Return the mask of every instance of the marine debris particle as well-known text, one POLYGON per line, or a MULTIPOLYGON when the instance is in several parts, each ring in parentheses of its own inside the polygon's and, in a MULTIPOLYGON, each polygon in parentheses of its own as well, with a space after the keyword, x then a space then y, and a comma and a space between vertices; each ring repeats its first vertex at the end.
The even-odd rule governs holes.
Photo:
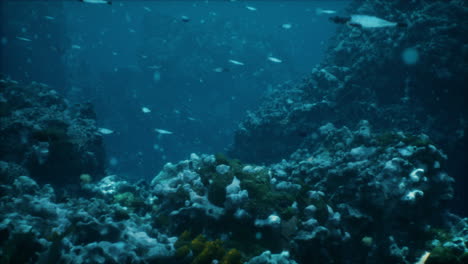
POLYGON ((98 132, 104 135, 114 134, 113 133, 115 132, 113 130, 106 128, 98 128, 98 132))
POLYGON ((81 49, 81 46, 75 44, 71 46, 73 50, 74 49, 81 49))
POLYGON ((282 60, 281 59, 274 57, 271 56, 267 57, 267 59, 275 63, 282 63, 282 60))
POLYGON ((288 23, 285 23, 280 26, 284 29, 291 29, 292 28, 292 24, 288 23))
POLYGON ((219 73, 224 72, 228 72, 229 70, 227 68, 221 67, 217 67, 213 69, 213 71, 219 73))
POLYGON ((170 135, 168 134, 173 134, 173 132, 167 130, 161 129, 155 129, 155 133, 156 132, 160 134, 165 134, 170 135))
POLYGON ((156 70, 153 74, 153 79, 156 83, 157 82, 161 80, 161 76, 160 72, 156 70))
POLYGON ((406 48, 402 53, 402 59, 404 63, 408 65, 412 65, 416 64, 419 60, 419 53, 417 49, 413 48, 406 48))
POLYGON ((229 59, 228 61, 233 64, 236 65, 243 66, 244 64, 245 63, 235 60, 229 59))
POLYGON ((55 17, 49 16, 44 16, 45 19, 50 20, 55 20, 55 17))

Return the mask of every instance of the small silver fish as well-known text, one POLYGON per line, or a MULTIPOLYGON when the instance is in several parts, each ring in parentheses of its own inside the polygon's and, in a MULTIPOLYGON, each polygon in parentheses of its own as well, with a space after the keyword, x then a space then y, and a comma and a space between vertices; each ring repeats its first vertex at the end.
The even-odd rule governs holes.
POLYGON ((167 130, 161 129, 155 129, 155 133, 156 132, 160 134, 165 134, 170 135, 168 134, 173 134, 173 132, 167 130))
POLYGON ((70 47, 73 49, 81 49, 81 46, 75 44, 70 47))
POLYGON ((235 60, 229 59, 228 61, 233 64, 236 65, 243 66, 244 64, 245 63, 235 60))
POLYGON ((142 109, 141 109, 143 113, 149 113, 152 111, 150 109, 146 107, 142 107, 142 109))
POLYGON ((252 6, 246 6, 247 9, 251 11, 255 11, 258 9, 252 6))
POLYGON ((44 16, 45 19, 50 20, 55 20, 55 17, 49 16, 44 16))
POLYGON ((319 8, 317 8, 316 11, 317 16, 318 15, 327 14, 329 15, 338 13, 334 10, 330 10, 319 8))
POLYGON ((270 56, 268 57, 267 58, 267 59, 273 62, 278 63, 282 63, 282 60, 275 57, 270 56))
POLYGON ((285 23, 280 26, 284 29, 291 29, 292 28, 292 24, 288 23, 285 23))
POLYGON ((32 40, 28 38, 20 37, 15 37, 19 40, 26 41, 27 42, 31 42, 32 40))
POLYGON ((110 129, 104 128, 98 128, 98 132, 104 135, 108 135, 114 133, 114 131, 110 129))
POLYGON ((399 23, 388 21, 374 16, 362 15, 351 15, 351 18, 349 22, 350 25, 357 26, 364 28, 375 28, 390 27, 394 27, 398 25, 399 25, 399 23))

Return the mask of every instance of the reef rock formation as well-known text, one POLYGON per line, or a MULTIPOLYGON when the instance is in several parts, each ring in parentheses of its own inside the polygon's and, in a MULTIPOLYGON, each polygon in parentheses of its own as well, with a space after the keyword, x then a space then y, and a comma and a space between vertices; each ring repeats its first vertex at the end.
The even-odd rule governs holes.
POLYGON ((468 251, 466 244, 468 225, 466 220, 446 212, 446 203, 453 197, 453 180, 445 171, 447 157, 433 145, 426 135, 413 136, 396 131, 389 133, 374 133, 367 121, 361 121, 355 130, 327 124, 318 129, 315 136, 307 138, 307 143, 316 147, 312 153, 305 146, 294 153, 290 159, 266 167, 244 164, 221 155, 191 155, 189 159, 174 164, 168 163, 150 183, 130 183, 114 175, 108 176, 96 182, 82 182, 81 189, 89 194, 85 197, 68 197, 66 202, 57 199, 54 188, 47 184, 41 186, 27 176, 17 177, 11 185, 0 184, 0 189, 4 195, 0 198, 0 249, 5 263, 40 261, 51 263, 81 263, 87 259, 95 263, 149 263, 222 263, 229 264, 254 263, 415 263, 425 251, 430 252, 429 263, 465 263, 468 251), (19 253, 18 248, 27 248, 24 254, 19 253))
POLYGON ((460 144, 466 141, 468 108, 466 106, 466 84, 468 73, 466 62, 468 54, 468 24, 465 19, 468 15, 468 7, 465 1, 366 1, 353 1, 348 11, 351 14, 370 14, 393 21, 404 22, 409 25, 405 28, 364 29, 342 25, 329 46, 326 59, 319 65, 300 83, 294 86, 283 86, 276 89, 255 112, 250 114, 237 131, 231 155, 250 162, 276 162, 288 156, 296 150, 310 132, 329 122, 339 126, 345 125, 351 127, 362 118, 370 121, 378 130, 393 128, 411 132, 428 134, 431 138, 454 156, 460 156, 460 144))
POLYGON ((102 143, 102 137, 97 131, 94 112, 89 104, 71 106, 55 91, 46 85, 35 83, 28 85, 22 85, 10 80, 0 80, 0 169, 1 181, 5 183, 12 183, 17 176, 29 176, 41 183, 48 183, 60 185, 69 184, 80 184, 80 174, 88 174, 98 179, 104 174, 104 151, 102 143))

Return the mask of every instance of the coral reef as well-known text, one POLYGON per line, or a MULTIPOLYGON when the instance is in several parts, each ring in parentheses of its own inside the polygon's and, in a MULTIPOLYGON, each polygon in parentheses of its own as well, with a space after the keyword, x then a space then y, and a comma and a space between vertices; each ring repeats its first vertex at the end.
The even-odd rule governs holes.
POLYGON ((450 1, 367 1, 353 1, 348 10, 349 14, 369 14, 395 21, 402 21, 408 24, 406 29, 391 28, 375 30, 368 30, 352 27, 341 26, 329 46, 325 60, 300 82, 295 85, 289 84, 278 86, 255 112, 250 112, 237 131, 230 155, 249 162, 266 163, 277 162, 294 152, 311 132, 329 122, 339 126, 351 127, 361 119, 367 119, 381 131, 395 128, 417 134, 425 133, 454 156, 461 156, 460 146, 466 139, 467 124, 468 112, 464 100, 466 96, 466 79, 468 68, 465 63, 468 52, 467 46, 468 26, 464 19, 468 14, 468 7, 465 1, 454 0, 450 1), (415 64, 407 65, 402 58, 408 50, 415 53, 419 59, 415 64))
MULTIPOLYGON (((412 136, 396 131, 392 133, 374 133, 368 121, 361 121, 354 131, 344 127, 337 129, 331 123, 320 127, 314 137, 308 137, 302 148, 291 155, 291 159, 266 167, 243 165, 238 161, 228 159, 223 156, 199 156, 192 154, 191 159, 175 165, 169 163, 153 181, 152 193, 161 201, 158 214, 170 215, 173 223, 189 223, 194 230, 209 230, 210 234, 222 232, 230 234, 227 238, 227 243, 240 244, 247 239, 251 248, 258 248, 253 251, 241 249, 248 254, 259 254, 263 250, 279 250, 287 247, 302 263, 314 258, 320 262, 341 261, 349 260, 354 262, 386 260, 389 264, 395 261, 406 262, 415 259, 420 250, 424 249, 426 240, 413 241, 409 244, 400 245, 419 237, 430 237, 426 227, 444 225, 447 202, 453 197, 453 179, 443 170, 447 157, 433 145, 426 135, 412 136), (232 193, 242 193, 245 189, 247 195, 235 202, 230 201, 232 193), (176 200, 171 198, 176 192, 185 193, 176 200), (239 230, 248 230, 249 235, 235 233, 239 230), (316 146, 314 153, 307 150, 310 145, 316 146), (336 251, 342 252, 339 256, 329 257, 336 251), (320 251, 307 250, 317 246, 321 247, 320 251), (411 252, 397 249, 413 247, 411 252), (253 179, 259 180, 260 184, 251 184, 253 179)), ((175 231, 178 225, 170 225, 175 231)))
POLYGON ((11 184, 17 176, 28 175, 42 183, 49 183, 59 185, 74 184, 79 183, 81 174, 89 174, 98 179, 104 175, 104 151, 102 143, 102 138, 97 132, 94 113, 91 106, 87 104, 72 106, 55 91, 46 85, 37 83, 26 85, 19 84, 14 81, 2 79, 0 83, 0 138, 1 180, 11 184))
POLYGON ((242 161, 222 155, 191 154, 187 160, 166 164, 150 183, 142 181, 132 183, 115 175, 104 176, 102 141, 95 125, 95 117, 89 105, 71 106, 53 90, 42 84, 20 85, 7 79, 0 82, 0 263, 136 263, 237 264, 358 263, 408 264, 419 263, 466 263, 468 258, 468 220, 451 213, 447 205, 454 196, 455 183, 446 150, 456 153, 450 146, 462 140, 466 113, 462 98, 456 98, 467 72, 461 55, 457 40, 466 39, 467 23, 456 25, 450 19, 461 21, 468 11, 464 1, 374 1, 362 0, 351 3, 350 12, 371 13, 393 20, 408 22, 406 30, 391 28, 375 31, 344 27, 339 30, 327 58, 298 86, 278 88, 261 107, 241 124, 231 153, 242 161), (436 66, 427 68, 416 63, 391 71, 408 47, 420 53, 421 64, 436 66), (65 185, 80 190, 79 195, 59 194, 65 185), (448 102, 453 105, 438 112, 426 110, 448 102), (448 130, 454 135, 441 142, 448 130), (454 88, 445 93, 444 84, 454 88), (422 96, 430 91, 434 97, 422 96))
POLYGON ((83 180, 80 184, 87 197, 69 197, 66 201, 58 200, 52 185, 40 185, 27 176, 18 176, 12 185, 0 185, 3 195, 1 199, 0 222, 2 261, 45 261, 79 263, 87 259, 98 263, 145 262, 198 264, 207 263, 304 263, 415 263, 424 251, 430 252, 428 263, 463 263, 466 258, 467 221, 447 212, 446 203, 453 197, 453 180, 445 171, 447 157, 433 145, 426 135, 408 135, 401 132, 375 133, 368 121, 360 121, 354 130, 327 124, 316 130, 316 136, 307 138, 304 147, 294 152, 290 159, 268 166, 247 165, 222 155, 191 155, 189 159, 175 164, 168 163, 150 184, 128 182, 114 175, 105 177, 96 182, 83 180), (15 250, 18 246, 29 248, 30 255, 21 255, 15 250), (308 145, 317 146, 313 152, 308 151, 308 145))

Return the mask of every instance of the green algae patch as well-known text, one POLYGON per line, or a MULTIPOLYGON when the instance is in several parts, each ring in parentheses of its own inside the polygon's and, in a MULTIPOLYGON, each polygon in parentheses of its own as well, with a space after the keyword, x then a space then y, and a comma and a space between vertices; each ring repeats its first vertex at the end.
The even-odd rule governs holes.
POLYGON ((281 191, 275 190, 270 181, 269 171, 266 169, 257 170, 254 172, 245 172, 243 169, 246 165, 235 159, 230 159, 222 154, 215 154, 215 164, 200 168, 197 172, 201 177, 202 181, 208 188, 208 198, 210 202, 219 207, 223 207, 226 197, 226 188, 233 180, 236 176, 240 181, 240 188, 248 191, 249 198, 244 208, 253 215, 261 217, 267 217, 270 213, 277 212, 283 218, 289 218, 293 216, 293 210, 289 207, 298 199, 299 192, 281 191), (229 170, 223 174, 218 173, 215 168, 219 165, 224 165, 229 166, 229 170))
POLYGON ((426 262, 426 264, 462 264, 461 259, 462 255, 458 254, 452 249, 446 247, 440 246, 433 248, 433 250, 429 253, 431 253, 429 257, 426 262))
POLYGON ((200 234, 194 237, 192 235, 190 231, 184 231, 179 237, 175 244, 176 253, 176 257, 181 263, 200 264, 210 264, 216 260, 222 264, 241 264, 243 259, 242 254, 239 250, 232 248, 228 250, 224 247, 224 242, 218 239, 212 240, 207 239, 204 235, 200 234))
POLYGON ((140 199, 142 198, 137 197, 131 192, 123 192, 125 193, 121 193, 114 195, 114 201, 122 206, 128 207, 128 208, 132 209, 136 209, 142 206, 144 206, 144 201, 140 199))

